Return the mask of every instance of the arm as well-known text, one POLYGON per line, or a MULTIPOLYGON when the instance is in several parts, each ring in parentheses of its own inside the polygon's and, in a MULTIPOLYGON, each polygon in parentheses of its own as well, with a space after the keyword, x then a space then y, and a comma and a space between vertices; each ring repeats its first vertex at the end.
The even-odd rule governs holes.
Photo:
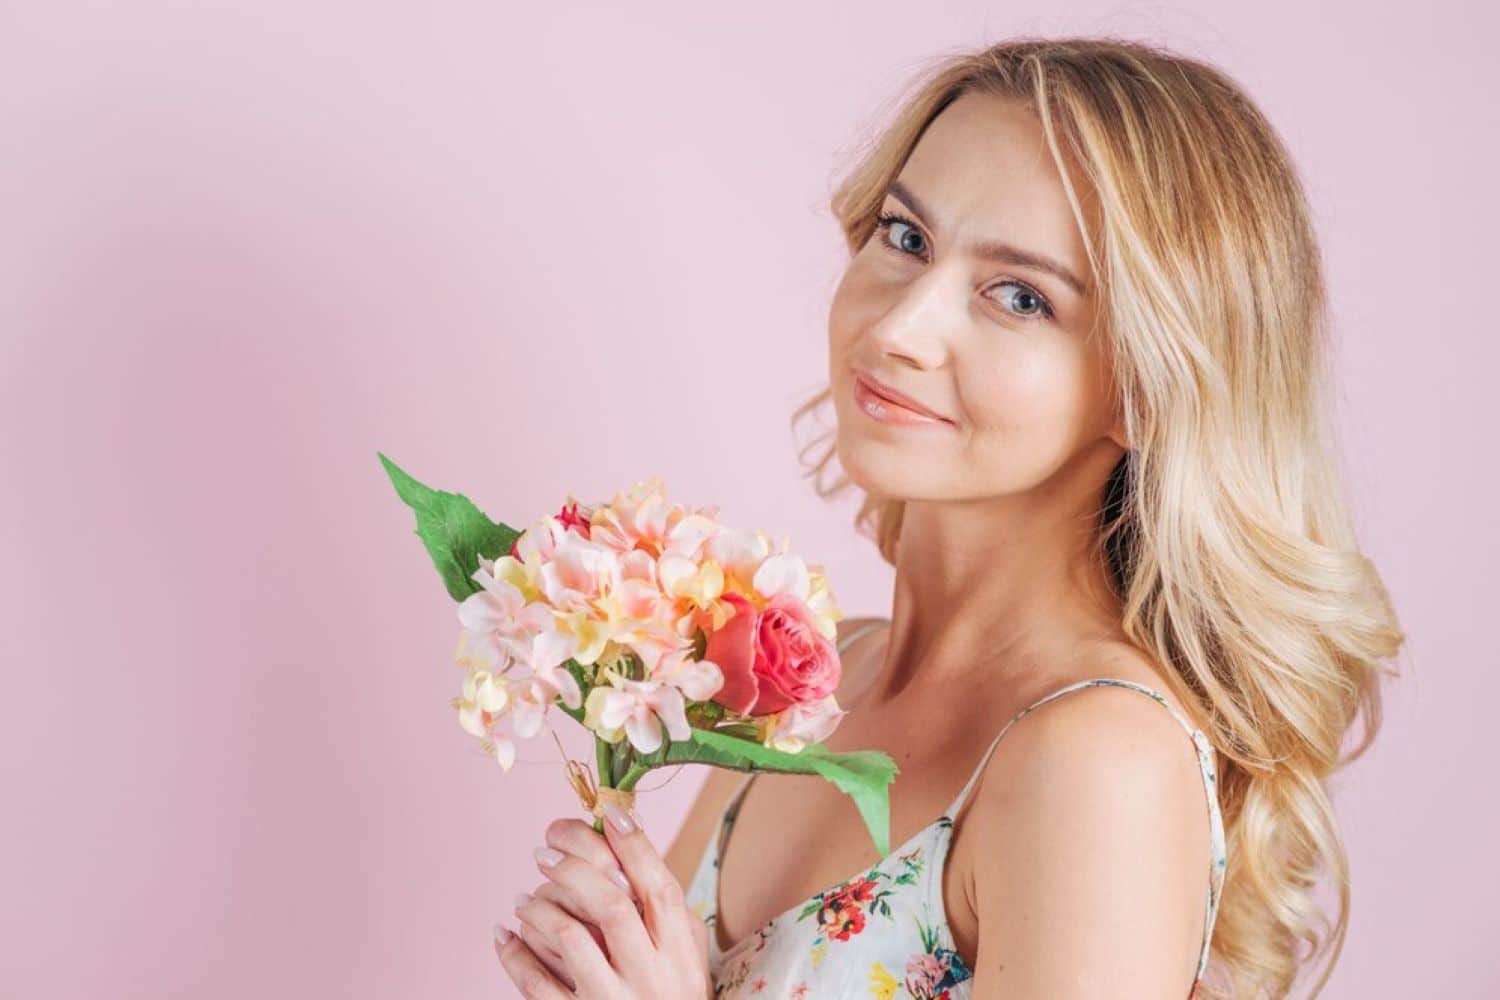
POLYGON ((1180 726, 1161 707, 1132 692, 1093 687, 1051 703, 1011 728, 983 778, 970 815, 981 860, 971 879, 980 928, 973 997, 1013 1000, 1155 1000, 1188 995, 1200 948, 1209 875, 1209 830, 1204 790, 1193 747, 1180 726))

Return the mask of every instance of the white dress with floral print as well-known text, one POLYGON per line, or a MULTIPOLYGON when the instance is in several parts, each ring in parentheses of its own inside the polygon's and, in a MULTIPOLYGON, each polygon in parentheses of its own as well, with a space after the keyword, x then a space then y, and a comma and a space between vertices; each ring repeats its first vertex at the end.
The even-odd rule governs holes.
MULTIPOLYGON (((1154 689, 1125 679, 1097 678, 1071 684, 1052 692, 1020 711, 995 737, 962 790, 941 816, 874 864, 780 914, 727 949, 720 949, 716 926, 719 861, 743 796, 756 775, 750 773, 722 816, 687 890, 687 903, 709 926, 710 970, 718 999, 760 997, 793 1000, 865 997, 892 1000, 968 1000, 973 974, 956 950, 943 904, 942 873, 953 831, 953 821, 1008 727, 1042 704, 1071 691, 1104 684, 1143 692, 1169 711, 1189 734, 1195 747, 1205 785, 1210 824, 1210 882, 1206 902, 1205 928, 1191 1000, 1207 965, 1226 861, 1213 751, 1207 739, 1154 689)), ((840 644, 840 651, 865 631, 859 628, 840 644)))

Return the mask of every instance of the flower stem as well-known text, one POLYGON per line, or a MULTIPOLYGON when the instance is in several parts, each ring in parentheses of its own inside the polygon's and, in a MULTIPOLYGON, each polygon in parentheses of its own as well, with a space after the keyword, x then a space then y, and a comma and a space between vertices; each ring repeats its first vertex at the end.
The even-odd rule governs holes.
POLYGON ((638 781, 653 769, 643 765, 632 763, 626 773, 622 778, 617 787, 622 790, 630 790, 634 788, 638 781))
MULTIPOLYGON (((612 767, 613 747, 610 743, 596 736, 596 760, 597 782, 599 787, 613 787, 613 771, 612 767)), ((595 818, 593 826, 597 833, 604 834, 603 820, 602 816, 595 818)))

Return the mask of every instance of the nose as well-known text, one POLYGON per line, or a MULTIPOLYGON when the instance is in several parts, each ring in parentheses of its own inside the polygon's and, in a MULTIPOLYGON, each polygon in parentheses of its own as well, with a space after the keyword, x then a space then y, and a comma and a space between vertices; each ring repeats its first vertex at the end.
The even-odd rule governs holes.
POLYGON ((903 358, 915 367, 927 369, 939 367, 947 356, 950 336, 967 304, 967 288, 956 288, 953 280, 932 269, 892 292, 888 308, 869 329, 869 336, 887 356, 903 358))

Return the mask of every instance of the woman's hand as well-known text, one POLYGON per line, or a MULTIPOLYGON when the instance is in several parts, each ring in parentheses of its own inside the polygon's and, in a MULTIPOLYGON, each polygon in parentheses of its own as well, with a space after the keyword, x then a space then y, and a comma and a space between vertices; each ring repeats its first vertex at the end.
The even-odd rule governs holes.
POLYGON ((637 818, 607 804, 606 836, 602 837, 587 823, 574 819, 557 820, 547 828, 546 842, 563 857, 537 857, 540 868, 550 879, 515 908, 522 934, 496 944, 505 971, 529 999, 550 1000, 574 995, 595 1000, 703 1000, 713 995, 708 973, 708 926, 687 908, 682 887, 644 833, 637 818), (618 868, 628 890, 605 874, 618 868))
MULTIPOLYGON (((536 860, 543 874, 570 855, 581 858, 607 877, 629 895, 637 909, 641 905, 607 841, 592 830, 592 826, 578 819, 560 819, 549 825, 546 835, 547 845, 535 850, 536 860), (571 849, 566 853, 559 846, 566 846, 571 849)), ((608 947, 601 930, 589 920, 587 902, 557 882, 545 879, 532 894, 521 893, 516 898, 517 907, 533 895, 555 902, 586 927, 606 954, 608 947)), ((532 929, 528 935, 525 924, 518 927, 522 948, 530 951, 551 974, 570 990, 576 987, 561 956, 532 929)), ((505 941, 497 931, 497 941, 505 941)))

